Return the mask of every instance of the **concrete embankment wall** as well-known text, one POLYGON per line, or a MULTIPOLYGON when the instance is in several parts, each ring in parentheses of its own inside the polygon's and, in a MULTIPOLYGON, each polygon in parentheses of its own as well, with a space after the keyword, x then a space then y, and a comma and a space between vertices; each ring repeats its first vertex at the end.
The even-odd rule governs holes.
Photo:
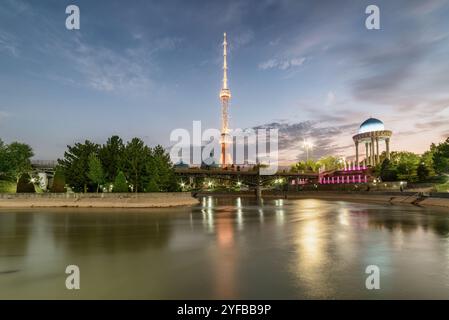
POLYGON ((191 193, 182 192, 176 193, 140 193, 136 194, 130 193, 98 193, 100 194, 90 193, 83 194, 77 193, 58 193, 0 194, 0 208, 18 208, 41 207, 69 207, 92 208, 138 208, 167 207, 193 205, 197 204, 198 200, 192 197, 191 193))

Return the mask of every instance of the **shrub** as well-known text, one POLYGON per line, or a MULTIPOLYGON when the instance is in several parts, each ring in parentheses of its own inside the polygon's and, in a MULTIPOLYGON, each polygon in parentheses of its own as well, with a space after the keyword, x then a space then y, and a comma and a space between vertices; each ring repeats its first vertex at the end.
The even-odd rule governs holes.
POLYGON ((25 173, 21 175, 17 184, 17 193, 35 193, 35 189, 34 185, 31 181, 31 176, 27 173, 25 173))
POLYGON ((2 180, 0 180, 0 193, 15 193, 17 188, 16 183, 17 182, 2 180))

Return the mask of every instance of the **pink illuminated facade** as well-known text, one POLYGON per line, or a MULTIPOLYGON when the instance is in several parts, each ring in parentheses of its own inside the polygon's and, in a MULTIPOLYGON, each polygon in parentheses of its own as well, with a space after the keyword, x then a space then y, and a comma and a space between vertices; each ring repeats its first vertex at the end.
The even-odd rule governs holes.
POLYGON ((319 184, 356 184, 367 183, 372 182, 374 178, 371 173, 371 169, 365 166, 350 166, 346 168, 341 170, 326 171, 319 174, 318 181, 319 184))

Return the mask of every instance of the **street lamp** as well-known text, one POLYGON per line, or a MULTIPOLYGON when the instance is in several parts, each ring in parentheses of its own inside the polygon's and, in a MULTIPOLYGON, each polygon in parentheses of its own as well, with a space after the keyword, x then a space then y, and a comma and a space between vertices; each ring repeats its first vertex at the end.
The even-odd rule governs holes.
POLYGON ((314 146, 313 144, 310 140, 304 139, 303 142, 303 146, 306 151, 306 158, 308 162, 309 160, 309 151, 311 148, 312 150, 314 146))

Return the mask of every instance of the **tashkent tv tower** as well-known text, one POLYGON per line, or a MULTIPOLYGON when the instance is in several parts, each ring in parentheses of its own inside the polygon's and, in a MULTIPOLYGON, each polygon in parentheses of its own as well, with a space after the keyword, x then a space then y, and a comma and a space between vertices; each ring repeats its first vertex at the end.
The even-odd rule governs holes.
POLYGON ((221 130, 221 166, 224 167, 230 162, 228 152, 228 145, 227 136, 229 128, 228 125, 228 113, 229 101, 231 97, 231 93, 228 87, 227 70, 227 42, 226 33, 224 33, 223 52, 223 79, 222 88, 220 92, 221 108, 222 115, 221 130))

